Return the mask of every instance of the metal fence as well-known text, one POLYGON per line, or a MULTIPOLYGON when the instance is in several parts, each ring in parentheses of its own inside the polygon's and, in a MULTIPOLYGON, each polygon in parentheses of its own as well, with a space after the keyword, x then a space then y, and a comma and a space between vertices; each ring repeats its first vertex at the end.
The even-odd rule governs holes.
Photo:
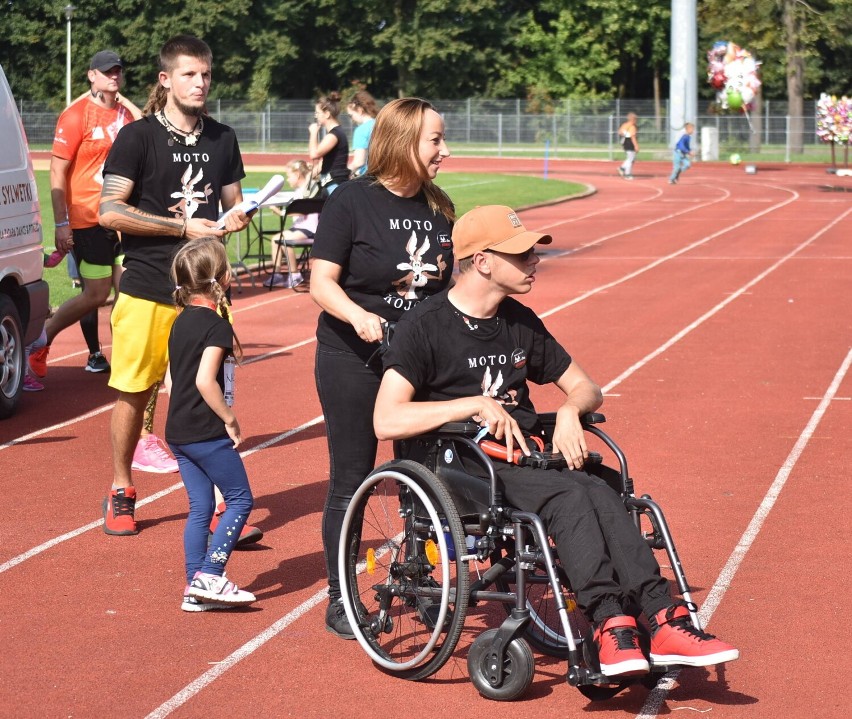
MULTIPOLYGON (((544 108, 524 100, 493 100, 472 98, 467 100, 435 101, 435 105, 444 116, 448 144, 468 146, 499 154, 543 150, 557 155, 567 151, 614 154, 619 152, 616 131, 628 112, 635 112, 639 117, 640 139, 643 147, 665 151, 670 143, 668 102, 657 105, 653 100, 565 100, 544 108)), ((294 146, 307 146, 307 126, 314 121, 312 100, 278 100, 258 109, 245 102, 212 99, 208 104, 212 117, 235 128, 242 148, 260 151, 293 150, 294 146)), ((761 111, 748 117, 742 114, 711 114, 711 105, 707 103, 707 113, 696 118, 696 141, 705 125, 717 128, 721 151, 759 150, 760 145, 789 150, 791 122, 799 119, 803 128, 802 141, 805 147, 822 146, 816 135, 816 102, 807 103, 804 118, 789 118, 786 101, 763 100, 761 111)), ((41 103, 21 101, 19 107, 30 144, 37 147, 51 144, 58 112, 41 103)), ((340 122, 346 132, 351 133, 352 128, 349 116, 341 113, 340 122)))

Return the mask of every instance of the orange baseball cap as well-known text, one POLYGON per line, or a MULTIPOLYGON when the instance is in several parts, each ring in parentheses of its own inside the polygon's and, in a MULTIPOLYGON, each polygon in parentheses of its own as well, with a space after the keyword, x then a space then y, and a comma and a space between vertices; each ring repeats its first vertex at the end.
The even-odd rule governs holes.
POLYGON ((490 250, 510 254, 522 254, 536 244, 548 244, 553 241, 550 235, 528 231, 521 222, 517 214, 509 206, 490 205, 477 207, 466 213, 455 223, 452 235, 455 260, 468 258, 480 251, 490 250))

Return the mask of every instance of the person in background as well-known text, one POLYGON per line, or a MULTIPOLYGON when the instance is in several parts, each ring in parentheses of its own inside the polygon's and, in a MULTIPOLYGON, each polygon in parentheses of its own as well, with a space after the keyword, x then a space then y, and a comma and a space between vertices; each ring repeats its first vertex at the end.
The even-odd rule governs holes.
POLYGON ((684 133, 679 139, 673 151, 673 168, 672 173, 669 178, 669 184, 677 184, 680 174, 690 168, 694 154, 691 148, 691 137, 694 131, 694 126, 691 122, 684 125, 684 133))
POLYGON ((370 144, 369 173, 344 184, 328 199, 321 215, 312 253, 311 295, 322 310, 318 320, 315 380, 325 419, 330 461, 329 486, 321 523, 329 586, 329 603, 325 617, 327 631, 345 639, 355 638, 343 608, 337 565, 337 554, 342 521, 351 497, 375 464, 378 443, 372 427, 372 410, 381 377, 380 361, 375 358, 388 322, 394 322, 425 299, 449 285, 453 267, 451 231, 456 212, 448 196, 433 182, 449 153, 445 140, 443 119, 430 103, 416 97, 392 100, 379 111, 370 144))
POLYGON ((319 171, 320 185, 325 196, 331 195, 337 187, 348 179, 350 174, 347 165, 349 151, 347 138, 338 121, 341 97, 336 91, 318 100, 315 106, 315 122, 309 126, 309 159, 314 164, 321 160, 319 171), (321 137, 322 131, 326 134, 321 137))
POLYGON ((94 53, 87 73, 90 89, 61 113, 56 126, 50 165, 51 199, 55 224, 55 251, 46 262, 47 267, 55 265, 68 253, 72 253, 81 278, 82 292, 63 303, 45 323, 46 345, 31 352, 29 361, 32 372, 41 379, 47 375, 47 361, 51 343, 61 331, 79 321, 89 352, 85 370, 92 373, 110 372, 110 364, 102 352, 98 334, 98 308, 105 304, 121 273, 119 239, 116 232, 99 226, 98 215, 103 178, 102 171, 105 160, 120 129, 142 115, 140 109, 119 94, 124 78, 124 64, 119 55, 109 49, 94 53))
POLYGON ((212 74, 212 53, 206 43, 192 36, 180 35, 171 38, 160 48, 158 81, 149 98, 144 117, 121 130, 106 160, 99 221, 105 228, 121 232, 125 258, 119 296, 112 311, 113 345, 113 368, 109 384, 120 392, 112 414, 113 481, 103 504, 104 532, 111 535, 132 535, 138 533, 135 517, 136 490, 131 477, 132 460, 153 386, 164 378, 167 364, 167 340, 176 315, 169 272, 174 254, 186 241, 204 236, 224 237, 227 232, 242 231, 250 221, 243 211, 228 213, 223 230, 216 229, 220 206, 226 211, 243 201, 240 181, 245 175, 235 131, 205 115, 212 74))
MULTIPOLYGON (((278 266, 274 266, 272 276, 263 282, 264 286, 285 287, 294 288, 303 283, 304 279, 300 272, 293 271, 296 266, 295 250, 289 243, 304 243, 313 241, 319 220, 319 213, 312 213, 305 215, 292 215, 292 224, 279 235, 274 236, 273 243, 277 246, 273 251, 273 260, 283 250, 287 255, 287 266, 290 272, 287 278, 280 272, 280 256, 278 266)), ((285 176, 289 185, 293 188, 293 200, 305 198, 310 190, 312 170, 311 165, 301 160, 291 160, 285 167, 285 176)), ((273 206, 272 211, 280 215, 285 214, 277 207, 273 206)))
POLYGON ((355 125, 352 146, 352 155, 347 166, 354 177, 365 174, 368 168, 368 149, 370 137, 375 123, 375 118, 378 113, 378 108, 372 95, 364 90, 357 90, 347 105, 347 112, 355 125))
POLYGON ((625 122, 619 127, 618 134, 621 142, 626 154, 625 159, 618 169, 619 175, 627 180, 633 180, 633 165, 637 154, 639 150, 638 136, 637 117, 635 113, 629 112, 625 122))
POLYGON ((184 243, 175 256, 171 271, 174 288, 174 302, 180 311, 172 326, 168 342, 169 362, 165 382, 170 398, 165 437, 178 462, 189 500, 189 513, 184 533, 186 582, 181 607, 186 612, 196 612, 246 605, 256 600, 253 594, 239 588, 225 577, 225 568, 253 506, 253 498, 245 468, 237 449, 242 441, 240 426, 232 408, 234 393, 233 361, 241 356, 241 348, 230 323, 226 293, 232 277, 225 246, 215 237, 203 237, 184 243), (213 517, 214 492, 218 488, 227 504, 208 546, 209 527, 213 517))

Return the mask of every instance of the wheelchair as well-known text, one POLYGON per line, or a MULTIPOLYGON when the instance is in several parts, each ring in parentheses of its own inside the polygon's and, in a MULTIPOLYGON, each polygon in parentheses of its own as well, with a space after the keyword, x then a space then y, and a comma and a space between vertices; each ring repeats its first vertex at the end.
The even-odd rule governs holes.
MULTIPOLYGON (((503 623, 480 633, 469 647, 467 661, 470 678, 482 697, 507 702, 522 696, 534 678, 534 659, 531 647, 546 655, 567 660, 567 681, 591 701, 606 700, 637 681, 651 689, 671 667, 652 666, 650 674, 639 677, 609 677, 601 674, 590 624, 578 606, 540 517, 505 505, 492 459, 476 440, 481 427, 471 422, 446 424, 434 432, 394 443, 395 458, 375 469, 358 488, 349 505, 343 523, 338 558, 343 604, 357 641, 379 670, 413 682, 433 675, 454 655, 469 609, 487 601, 502 604, 503 623), (466 471, 462 456, 482 467, 485 480, 466 471)), ((591 452, 585 470, 601 477, 622 496, 625 508, 652 549, 665 549, 680 594, 697 629, 701 627, 677 551, 660 507, 647 495, 636 497, 624 453, 598 425, 606 421, 602 414, 594 413, 581 417, 584 430, 597 437, 612 469, 598 451, 591 452)), ((540 466, 566 466, 561 456, 534 450, 528 461, 540 466)), ((556 414, 539 415, 546 438, 552 435, 556 414)), ((648 645, 650 637, 640 623, 640 641, 648 645)))

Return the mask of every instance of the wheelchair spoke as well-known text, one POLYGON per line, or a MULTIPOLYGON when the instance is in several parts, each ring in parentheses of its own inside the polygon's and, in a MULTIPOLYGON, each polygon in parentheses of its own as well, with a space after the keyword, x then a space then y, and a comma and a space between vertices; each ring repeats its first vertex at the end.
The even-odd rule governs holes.
POLYGON ((418 475, 412 479, 404 473, 377 471, 362 485, 347 513, 341 545, 350 549, 341 554, 341 581, 345 605, 355 616, 354 633, 371 659, 384 669, 410 679, 419 679, 434 673, 449 658, 458 640, 466 611, 468 587, 467 564, 450 558, 449 548, 464 540, 458 516, 447 518, 454 510, 445 506, 436 478, 418 475))

